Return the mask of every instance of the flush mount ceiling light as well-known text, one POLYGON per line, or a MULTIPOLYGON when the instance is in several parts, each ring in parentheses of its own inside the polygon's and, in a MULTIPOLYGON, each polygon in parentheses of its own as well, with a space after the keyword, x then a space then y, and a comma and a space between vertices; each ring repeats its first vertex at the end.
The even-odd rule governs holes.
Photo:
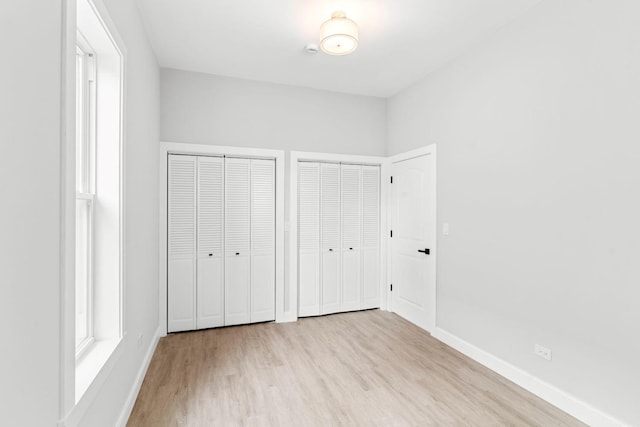
POLYGON ((341 11, 337 11, 332 14, 331 19, 323 23, 320 29, 320 47, 323 52, 332 55, 345 55, 351 53, 357 48, 358 42, 358 28, 355 22, 347 18, 345 12, 341 11))

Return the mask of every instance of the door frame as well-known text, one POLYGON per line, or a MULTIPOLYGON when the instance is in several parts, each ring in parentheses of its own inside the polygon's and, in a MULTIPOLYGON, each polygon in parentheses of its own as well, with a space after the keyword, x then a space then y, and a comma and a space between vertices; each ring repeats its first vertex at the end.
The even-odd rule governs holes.
MULTIPOLYGON (((381 156, 369 156, 312 152, 291 151, 289 155, 289 223, 287 224, 288 236, 288 255, 289 260, 288 279, 291 311, 294 311, 296 321, 298 313, 298 161, 312 161, 334 163, 351 163, 355 164, 380 166, 380 260, 387 260, 387 248, 388 240, 384 238, 384 232, 388 233, 387 220, 387 196, 388 186, 384 184, 384 180, 389 178, 389 167, 388 158, 381 156)), ((384 290, 388 288, 387 283, 387 263, 382 261, 380 265, 380 309, 387 310, 387 303, 388 293, 384 290)))
MULTIPOLYGON (((275 207, 276 211, 275 236, 275 258, 276 262, 275 271, 276 305, 275 309, 276 317, 276 322, 285 322, 297 319, 292 314, 293 308, 285 312, 285 227, 285 183, 285 152, 281 150, 260 149, 256 148, 224 146, 161 141, 159 153, 159 276, 158 284, 159 294, 159 318, 160 336, 167 336, 167 202, 168 154, 215 156, 233 156, 260 159, 275 159, 275 165, 276 194, 275 207)), ((294 314, 297 316, 297 306, 294 314)), ((291 300, 292 296, 290 292, 289 299, 291 300)), ((292 297, 298 298, 295 293, 292 297)))
MULTIPOLYGON (((429 327, 428 332, 432 334, 435 329, 437 324, 437 244, 438 237, 437 228, 437 164, 436 143, 388 157, 388 170, 389 174, 387 178, 388 195, 389 199, 387 217, 389 218, 388 223, 389 227, 386 233, 389 251, 387 259, 388 282, 393 284, 392 257, 392 244, 390 234, 393 225, 392 223, 393 217, 392 212, 394 204, 391 198, 393 194, 390 180, 393 164, 426 155, 433 155, 433 168, 431 172, 433 201, 431 214, 433 219, 432 229, 434 237, 433 247, 430 254, 434 259, 433 285, 429 296, 430 300, 430 305, 431 317, 428 321, 429 327)), ((389 286, 387 290, 388 311, 393 311, 392 301, 392 294, 389 286)))

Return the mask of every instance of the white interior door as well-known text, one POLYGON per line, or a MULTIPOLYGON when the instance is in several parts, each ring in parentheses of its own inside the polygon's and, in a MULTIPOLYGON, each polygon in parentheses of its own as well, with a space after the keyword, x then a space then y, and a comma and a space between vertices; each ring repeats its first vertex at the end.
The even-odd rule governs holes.
POLYGON ((224 263, 223 240, 224 216, 224 157, 197 157, 197 242, 198 246, 197 263, 197 329, 216 327, 224 325, 224 263))
POLYGON ((196 325, 196 156, 168 155, 168 238, 167 295, 168 299, 167 326, 168 332, 174 332, 195 329, 196 325))
POLYGON ((392 211, 392 225, 393 235, 391 239, 392 269, 392 310, 401 316, 427 330, 431 331, 434 325, 435 305, 433 298, 435 286, 435 258, 431 252, 435 242, 435 219, 434 168, 433 155, 428 154, 401 161, 395 162, 392 167, 393 182, 392 187, 393 206, 392 211))
POLYGON ((321 196, 320 200, 321 232, 322 245, 321 250, 321 314, 334 313, 340 311, 341 294, 340 265, 340 225, 341 221, 340 190, 340 164, 322 163, 320 167, 321 175, 321 196))
POLYGON ((341 222, 342 237, 341 252, 342 278, 341 291, 341 311, 359 310, 361 305, 360 256, 362 216, 361 207, 362 190, 361 185, 361 173, 362 167, 358 165, 342 164, 341 169, 341 222))
POLYGON ((261 322, 275 320, 275 160, 266 160, 252 159, 251 164, 251 263, 250 291, 251 307, 250 322, 261 322))
POLYGON ((379 231, 380 227, 380 166, 362 166, 362 247, 361 251, 362 263, 362 299, 361 309, 368 309, 380 307, 380 299, 379 295, 380 285, 380 235, 379 231))
POLYGON ((249 252, 250 244, 250 159, 225 158, 225 243, 224 292, 225 298, 224 325, 232 325, 250 323, 250 256, 249 252))
POLYGON ((298 254, 298 296, 299 300, 298 313, 299 317, 319 315, 320 311, 320 188, 320 164, 316 162, 298 162, 298 169, 298 254))

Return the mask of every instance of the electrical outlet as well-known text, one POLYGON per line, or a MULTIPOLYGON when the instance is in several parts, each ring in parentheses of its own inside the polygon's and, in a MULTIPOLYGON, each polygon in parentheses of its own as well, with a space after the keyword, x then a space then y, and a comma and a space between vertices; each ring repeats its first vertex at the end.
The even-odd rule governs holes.
POLYGON ((552 351, 549 349, 538 344, 534 344, 534 353, 539 356, 549 361, 553 360, 552 359, 552 351))
POLYGON ((450 228, 449 223, 443 223, 442 232, 443 235, 449 235, 450 231, 450 228))

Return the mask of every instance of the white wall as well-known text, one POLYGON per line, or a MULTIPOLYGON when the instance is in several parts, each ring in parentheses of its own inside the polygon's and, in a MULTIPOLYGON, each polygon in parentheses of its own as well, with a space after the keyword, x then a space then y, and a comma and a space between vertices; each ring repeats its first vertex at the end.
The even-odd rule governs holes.
POLYGON ((161 69, 161 120, 160 135, 162 140, 167 141, 306 151, 322 151, 351 154, 381 155, 385 152, 386 119, 386 101, 380 98, 343 94, 332 92, 168 69, 161 69))
MULTIPOLYGON (((161 69, 161 115, 160 136, 163 141, 274 149, 289 151, 305 151, 368 155, 383 155, 385 151, 386 127, 386 100, 381 98, 342 94, 333 92, 168 69, 161 69)), ((287 161, 285 176, 285 209, 287 222, 289 210, 289 166, 287 161)), ((288 277, 285 281, 285 311, 290 309, 288 277)), ((289 259, 285 258, 287 272, 289 259)), ((285 239, 288 243, 288 231, 285 239)))
MULTIPOLYGON (((15 426, 54 426, 66 411, 62 408, 69 405, 70 397, 60 397, 61 381, 73 387, 73 382, 61 374, 61 259, 65 242, 61 233, 61 206, 64 160, 68 160, 61 134, 62 110, 62 37, 66 30, 63 23, 63 0, 44 1, 22 0, 18 2, 2 2, 0 9, 0 46, 4 60, 0 73, 0 139, 2 146, 0 161, 0 270, 2 274, 0 289, 0 331, 3 341, 0 357, 0 424, 15 426)), ((80 424, 90 426, 113 426, 121 412, 157 326, 157 305, 148 302, 157 300, 158 165, 149 159, 157 159, 159 103, 159 72, 132 2, 123 0, 104 0, 128 48, 126 124, 126 300, 127 346, 80 424), (144 337, 139 348, 135 341, 141 332, 144 337)), ((73 340, 66 336, 67 344, 73 345, 73 340)))
POLYGON ((0 424, 14 426, 53 426, 58 418, 59 353, 60 249, 60 190, 61 144, 60 125, 62 8, 60 0, 22 0, 17 2, 5 1, 0 3, 0 51, 3 59, 0 68, 0 198, 0 332, 2 343, 0 358, 0 424), (27 31, 31 27, 38 31, 27 31))
POLYGON ((438 326, 632 425, 640 425, 640 309, 640 269, 640 198, 640 126, 640 3, 633 1, 546 0, 520 19, 454 62, 388 101, 388 154, 393 154, 431 143, 438 143, 438 221, 451 223, 451 235, 439 237, 438 278, 438 326), (532 354, 535 342, 553 349, 553 362, 548 362, 532 354))
POLYGON ((158 305, 150 302, 158 300, 158 191, 158 166, 157 162, 159 134, 159 68, 144 31, 135 3, 128 0, 103 0, 108 12, 125 44, 127 51, 125 78, 126 95, 125 116, 125 268, 125 316, 126 347, 102 388, 80 422, 80 426, 114 426, 120 415, 158 327, 158 305), (144 337, 139 346, 137 341, 140 334, 144 337))

